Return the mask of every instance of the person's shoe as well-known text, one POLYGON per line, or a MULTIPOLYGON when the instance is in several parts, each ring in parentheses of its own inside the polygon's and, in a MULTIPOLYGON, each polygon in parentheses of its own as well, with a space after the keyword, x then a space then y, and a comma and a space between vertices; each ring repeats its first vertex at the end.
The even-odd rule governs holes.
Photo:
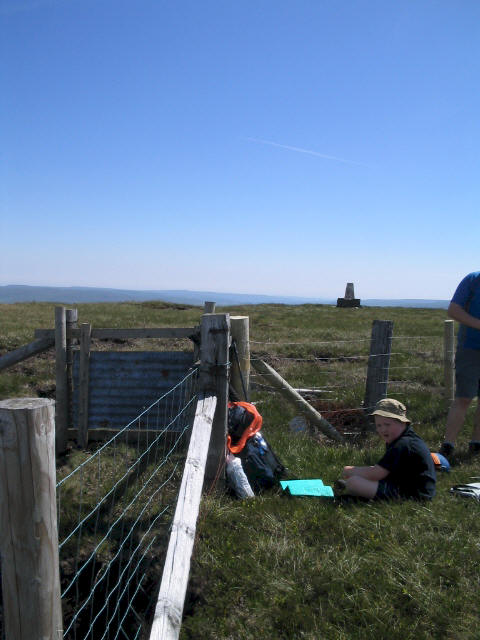
POLYGON ((480 454, 480 442, 478 441, 471 441, 469 444, 468 448, 470 456, 471 455, 476 455, 480 454))
POLYGON ((441 454, 446 457, 449 461, 453 454, 455 448, 453 444, 449 442, 444 442, 441 446, 439 452, 441 454))
POLYGON ((334 496, 338 496, 343 494, 346 488, 346 481, 340 478, 335 481, 335 482, 333 486, 334 496))

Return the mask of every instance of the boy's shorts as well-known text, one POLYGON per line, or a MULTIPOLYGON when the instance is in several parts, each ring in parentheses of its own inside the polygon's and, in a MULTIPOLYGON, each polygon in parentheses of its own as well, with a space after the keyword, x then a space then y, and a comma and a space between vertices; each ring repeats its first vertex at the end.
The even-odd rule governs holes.
POLYGON ((456 384, 455 397, 460 398, 473 398, 480 395, 480 350, 474 349, 461 349, 457 351, 455 361, 455 374, 456 384))
POLYGON ((375 499, 392 500, 400 498, 398 487, 385 479, 379 481, 375 499))

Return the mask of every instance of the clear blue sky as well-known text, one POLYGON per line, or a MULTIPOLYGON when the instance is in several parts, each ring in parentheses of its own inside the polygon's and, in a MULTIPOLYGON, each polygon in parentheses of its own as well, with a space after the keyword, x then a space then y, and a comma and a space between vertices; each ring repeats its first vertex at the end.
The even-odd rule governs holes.
POLYGON ((357 297, 449 298, 462 276, 479 268, 480 186, 480 2, 476 0, 204 0, 0 0, 1 38, 1 225, 0 284, 78 285, 144 289, 183 289, 335 297, 344 294, 346 281, 354 281, 357 297))

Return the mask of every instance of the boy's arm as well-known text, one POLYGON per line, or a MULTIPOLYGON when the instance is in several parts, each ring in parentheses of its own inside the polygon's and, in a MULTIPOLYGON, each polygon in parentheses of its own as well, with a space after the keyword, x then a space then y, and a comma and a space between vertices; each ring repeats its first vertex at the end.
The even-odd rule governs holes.
POLYGON ((372 481, 378 481, 383 479, 389 474, 388 470, 377 464, 378 465, 360 467, 358 466, 345 466, 342 475, 343 478, 349 478, 353 476, 359 476, 372 481))

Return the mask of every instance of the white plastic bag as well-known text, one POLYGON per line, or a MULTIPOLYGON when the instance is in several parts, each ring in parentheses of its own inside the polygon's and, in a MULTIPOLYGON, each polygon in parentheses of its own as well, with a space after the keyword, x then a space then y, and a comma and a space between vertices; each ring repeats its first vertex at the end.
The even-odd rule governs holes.
POLYGON ((244 499, 242 498, 255 497, 242 466, 240 458, 237 457, 230 453, 226 457, 226 472, 228 481, 233 490, 238 497, 244 499))

